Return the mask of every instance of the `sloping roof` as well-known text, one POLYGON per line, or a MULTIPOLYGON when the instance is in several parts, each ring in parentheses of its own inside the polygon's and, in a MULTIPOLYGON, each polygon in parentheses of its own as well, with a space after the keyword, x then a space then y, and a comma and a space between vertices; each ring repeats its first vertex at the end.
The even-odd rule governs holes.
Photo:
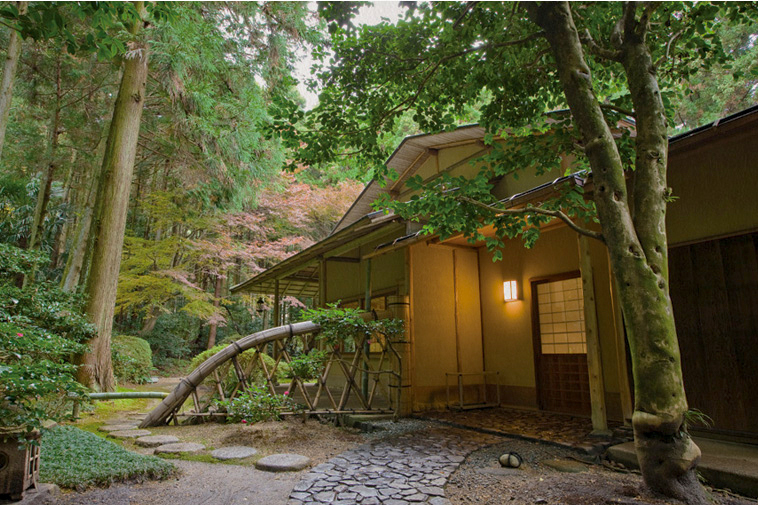
POLYGON ((275 293, 276 282, 279 281, 279 291, 282 296, 289 295, 307 297, 317 296, 319 279, 318 262, 321 258, 343 246, 349 246, 349 244, 402 219, 398 216, 379 211, 365 215, 360 219, 348 226, 306 249, 288 258, 250 279, 234 286, 230 289, 232 293, 243 291, 251 291, 263 294, 271 294, 275 293))
POLYGON ((452 131, 431 134, 425 133, 406 137, 395 150, 386 162, 386 166, 398 175, 392 180, 386 179, 384 188, 376 181, 370 182, 361 193, 345 214, 335 226, 332 233, 339 231, 373 210, 371 205, 381 193, 387 193, 396 181, 403 182, 408 175, 406 171, 429 150, 439 149, 481 141, 485 133, 485 129, 477 124, 461 126, 452 131))

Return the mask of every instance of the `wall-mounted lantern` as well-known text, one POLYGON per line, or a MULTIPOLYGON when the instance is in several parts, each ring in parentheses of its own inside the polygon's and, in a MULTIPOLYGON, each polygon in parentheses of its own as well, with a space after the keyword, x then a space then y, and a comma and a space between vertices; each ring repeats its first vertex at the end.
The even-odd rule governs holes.
POLYGON ((514 301, 518 300, 518 295, 517 280, 507 280, 509 281, 504 281, 503 285, 504 293, 504 302, 514 301))
POLYGON ((256 303, 256 311, 260 316, 265 310, 265 301, 263 297, 259 297, 256 303))

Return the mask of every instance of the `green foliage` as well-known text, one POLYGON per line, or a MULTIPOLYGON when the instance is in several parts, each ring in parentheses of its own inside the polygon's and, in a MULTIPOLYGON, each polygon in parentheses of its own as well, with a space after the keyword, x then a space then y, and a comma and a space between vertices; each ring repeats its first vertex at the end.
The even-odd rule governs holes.
POLYGON ((399 339, 404 333, 404 322, 400 319, 365 320, 360 316, 363 312, 359 309, 345 308, 339 308, 339 301, 324 308, 311 309, 303 312, 303 319, 312 321, 322 327, 316 338, 326 340, 327 345, 334 346, 344 342, 354 342, 359 341, 363 338, 369 338, 373 335, 379 334, 390 340, 399 339))
POLYGON ((43 432, 41 443, 41 450, 44 455, 41 461, 40 477, 43 482, 51 482, 63 487, 82 490, 92 486, 107 486, 116 482, 167 478, 175 473, 174 465, 157 457, 138 454, 127 450, 94 434, 69 426, 60 426, 43 432))
POLYGON ((296 376, 302 380, 310 380, 318 378, 322 374, 326 360, 328 360, 329 352, 313 349, 307 353, 302 353, 291 360, 289 364, 292 376, 296 376))
MULTIPOLYGON (((264 384, 266 379, 263 371, 260 366, 255 350, 251 349, 244 352, 237 356, 239 363, 243 370, 251 370, 247 378, 251 384, 264 384)), ((238 384, 238 379, 230 360, 217 368, 223 390, 230 392, 238 384)), ((225 348, 228 344, 220 344, 212 348, 204 351, 193 358, 190 364, 190 369, 193 370, 205 361, 225 348)), ((276 371, 276 377, 277 381, 285 381, 290 373, 289 365, 281 360, 276 371)), ((268 370, 270 373, 275 364, 275 360, 267 354, 261 354, 268 370)))
POLYGON ((272 420, 280 420, 280 415, 281 411, 287 409, 291 403, 288 398, 288 392, 282 395, 273 394, 264 386, 253 386, 246 391, 239 394, 231 400, 217 401, 216 404, 227 413, 227 422, 234 423, 240 422, 245 423, 253 423, 272 420))
POLYGON ((185 312, 176 312, 159 316, 154 329, 143 338, 150 344, 153 355, 153 364, 159 367, 173 360, 190 358, 192 351, 192 343, 200 329, 200 322, 185 312))
MULTIPOLYGON (((393 203, 388 196, 376 203, 376 208, 390 208, 407 219, 425 222, 424 230, 446 236, 461 232, 472 241, 483 241, 494 252, 509 238, 521 236, 528 247, 539 238, 539 227, 552 218, 539 212, 503 213, 485 209, 498 201, 491 193, 496 183, 507 177, 517 178, 519 173, 566 175, 560 164, 561 153, 573 159, 569 172, 590 171, 590 164, 584 149, 577 118, 558 111, 568 108, 550 44, 528 11, 534 4, 430 2, 413 4, 405 17, 394 24, 388 21, 356 27, 349 23, 351 8, 324 9, 329 17, 340 21, 330 24, 331 51, 315 51, 318 61, 312 70, 322 87, 318 106, 307 113, 293 103, 277 103, 274 128, 282 134, 283 141, 297 153, 292 163, 318 165, 338 164, 346 155, 381 184, 397 175, 384 164, 396 145, 384 143, 410 118, 420 131, 431 133, 450 131, 475 116, 486 132, 484 142, 492 150, 470 164, 482 167, 475 177, 454 177, 446 173, 425 183, 419 176, 406 181, 416 194, 393 203), (486 239, 478 231, 490 224, 497 235, 486 239), (469 113, 475 105, 478 115, 469 113)), ((719 32, 720 24, 741 25, 755 6, 733 3, 668 3, 644 12, 650 16, 646 38, 656 69, 660 91, 671 125, 679 100, 690 76, 725 64, 734 55, 724 50, 719 32)), ((572 17, 583 43, 593 89, 610 129, 634 113, 627 71, 619 59, 603 56, 593 48, 602 47, 611 52, 619 48, 614 29, 623 12, 622 3, 570 3, 572 17)), ((579 223, 595 220, 595 206, 584 198, 580 188, 566 187, 553 199, 534 205, 545 212, 560 210, 579 223)), ((626 169, 634 169, 635 140, 626 132, 615 139, 626 169)), ((741 67, 751 67, 756 59, 748 56, 741 67)), ((643 16, 641 7, 634 12, 637 18, 643 16)))
POLYGON ((74 398, 84 399, 85 389, 73 379, 77 368, 68 361, 71 355, 83 352, 87 347, 82 343, 93 337, 94 330, 81 314, 82 301, 75 296, 63 292, 55 285, 39 281, 22 290, 16 286, 17 275, 27 273, 36 265, 48 259, 40 253, 24 251, 6 244, 0 244, 0 399, 0 426, 9 429, 23 428, 28 431, 39 428, 46 419, 63 420, 69 417, 67 409, 74 398))
POLYGON ((152 353, 149 343, 145 340, 137 337, 125 335, 112 336, 111 347, 112 359, 115 377, 119 380, 132 383, 141 384, 146 382, 150 379, 153 366, 152 359, 152 353))

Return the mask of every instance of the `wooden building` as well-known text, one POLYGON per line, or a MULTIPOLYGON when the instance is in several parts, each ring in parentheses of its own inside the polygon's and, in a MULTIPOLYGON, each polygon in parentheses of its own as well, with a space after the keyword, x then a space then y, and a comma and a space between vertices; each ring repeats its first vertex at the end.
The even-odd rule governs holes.
MULTIPOLYGON (((502 261, 494 262, 484 244, 469 244, 462 236, 445 240, 418 233, 418 225, 371 209, 371 204, 382 191, 404 200, 413 193, 404 184, 412 174, 429 181, 444 171, 458 176, 476 173, 470 162, 485 153, 484 130, 475 124, 448 132, 407 137, 386 162, 398 177, 385 187, 370 183, 327 238, 232 289, 237 291, 311 297, 319 303, 339 301, 364 308, 367 292, 372 307, 403 306, 409 339, 402 408, 406 412, 489 403, 498 399, 503 404, 593 417, 596 429, 603 429, 606 418, 620 421, 631 418, 633 391, 622 318, 616 299, 605 247, 597 241, 581 239, 561 222, 547 225, 534 248, 525 250, 519 238, 506 242, 502 261), (517 294, 514 301, 504 300, 504 290, 513 280, 517 294)), ((670 251, 670 282, 689 404, 714 419, 710 434, 745 440, 758 440, 758 112, 757 106, 671 139, 668 178, 675 200, 669 204, 667 222, 670 251)), ((493 193, 515 206, 547 198, 557 184, 585 182, 579 177, 563 177, 565 166, 539 176, 527 174, 501 179, 493 193)))

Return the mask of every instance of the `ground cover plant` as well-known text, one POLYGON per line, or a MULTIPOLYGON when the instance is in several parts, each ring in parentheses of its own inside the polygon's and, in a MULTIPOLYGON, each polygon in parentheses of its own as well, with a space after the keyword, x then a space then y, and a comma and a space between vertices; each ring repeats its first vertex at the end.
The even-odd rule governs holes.
POLYGON ((44 431, 41 442, 42 461, 40 471, 40 479, 44 482, 51 482, 63 487, 80 490, 92 486, 106 486, 115 482, 150 479, 163 479, 173 474, 175 470, 173 465, 156 457, 133 453, 107 440, 72 426, 60 426, 44 431))

